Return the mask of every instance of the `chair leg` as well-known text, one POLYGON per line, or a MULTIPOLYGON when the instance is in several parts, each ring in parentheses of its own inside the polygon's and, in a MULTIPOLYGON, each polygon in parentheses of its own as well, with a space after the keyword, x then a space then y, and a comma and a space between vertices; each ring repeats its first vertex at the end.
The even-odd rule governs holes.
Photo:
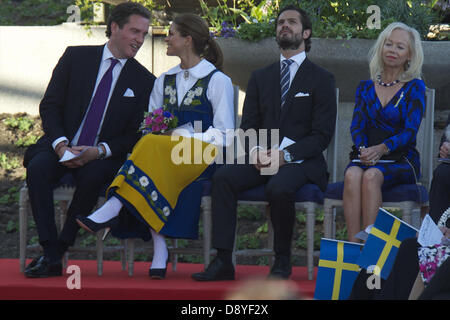
POLYGON ((272 253, 272 255, 268 257, 268 264, 270 269, 271 269, 274 263, 274 235, 273 228, 271 220, 270 211, 270 206, 268 205, 266 206, 265 207, 265 212, 268 225, 268 247, 272 253))
POLYGON ((402 220, 411 225, 412 223, 412 217, 413 203, 411 202, 404 202, 406 203, 402 203, 401 207, 402 213, 402 220))
POLYGON ((127 268, 127 257, 128 243, 128 239, 126 239, 121 241, 122 245, 123 248, 120 251, 120 255, 122 266, 122 271, 125 271, 127 268))
POLYGON ((103 243, 102 239, 101 232, 97 232, 96 236, 97 236, 96 246, 97 252, 97 272, 99 276, 102 276, 103 272, 103 256, 104 250, 103 243))
POLYGON ((20 237, 19 242, 19 253, 20 271, 24 273, 26 261, 27 234, 28 218, 28 210, 29 206, 28 197, 28 191, 26 187, 22 187, 20 191, 19 208, 19 233, 20 237))
POLYGON ((212 226, 212 222, 211 197, 202 197, 202 202, 203 224, 203 250, 204 264, 205 270, 210 263, 211 240, 212 226))
POLYGON ((324 237, 327 238, 332 239, 333 229, 333 207, 325 199, 324 206, 324 237))
POLYGON ((133 276, 134 270, 134 248, 135 246, 134 239, 127 239, 128 258, 128 272, 129 276, 133 276))
POLYGON ((308 205, 307 208, 306 217, 307 239, 307 264, 308 276, 308 280, 313 280, 314 278, 314 263, 313 259, 314 247, 314 239, 315 217, 315 206, 313 205, 308 205))
MULTIPOLYGON (((175 273, 176 272, 178 259, 178 254, 176 253, 174 253, 172 257, 173 257, 172 262, 172 269, 175 273)), ((173 246, 174 248, 178 248, 178 243, 177 239, 172 239, 173 246)))
MULTIPOLYGON (((69 204, 68 201, 64 200, 61 200, 60 202, 59 200, 60 219, 60 232, 63 228, 67 217, 67 215, 66 215, 69 204)), ((62 265, 63 269, 67 269, 69 256, 69 252, 67 251, 63 254, 62 265)))

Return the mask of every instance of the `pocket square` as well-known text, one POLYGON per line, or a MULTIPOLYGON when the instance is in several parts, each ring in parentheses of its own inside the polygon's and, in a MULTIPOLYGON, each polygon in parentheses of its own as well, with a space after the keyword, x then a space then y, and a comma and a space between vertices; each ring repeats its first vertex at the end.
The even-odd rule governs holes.
POLYGON ((129 87, 124 94, 124 97, 134 97, 134 94, 133 89, 132 91, 129 87))
POLYGON ((309 93, 298 92, 295 96, 296 97, 305 97, 309 96, 309 93))

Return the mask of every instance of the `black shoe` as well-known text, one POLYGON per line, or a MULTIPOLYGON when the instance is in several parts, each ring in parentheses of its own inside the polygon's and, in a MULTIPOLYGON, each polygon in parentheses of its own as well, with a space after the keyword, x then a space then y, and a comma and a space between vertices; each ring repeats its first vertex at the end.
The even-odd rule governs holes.
POLYGON ((61 261, 50 261, 47 257, 41 256, 36 262, 33 266, 28 266, 25 272, 25 276, 28 278, 44 278, 58 276, 62 276, 62 265, 61 261))
POLYGON ((191 278, 197 281, 209 281, 230 280, 235 280, 235 272, 233 264, 230 262, 223 262, 220 258, 216 257, 209 265, 205 271, 200 273, 191 274, 191 278))
POLYGON ((150 268, 149 271, 149 276, 151 279, 155 279, 160 280, 165 279, 167 268, 168 264, 170 260, 170 251, 168 254, 168 257, 166 261, 166 267, 164 268, 150 268))
POLYGON ((118 222, 119 215, 103 223, 97 223, 86 217, 80 215, 76 215, 76 220, 79 226, 88 231, 92 233, 94 233, 102 229, 105 229, 105 232, 101 240, 105 240, 105 239, 112 227, 114 227, 118 222))
POLYGON ((284 255, 280 255, 275 257, 275 261, 270 271, 268 278, 281 279, 289 279, 290 276, 292 271, 292 267, 291 265, 289 256, 284 255))
POLYGON ((33 259, 26 267, 24 272, 26 272, 30 269, 34 267, 37 263, 40 263, 43 258, 44 260, 44 255, 38 257, 33 259))

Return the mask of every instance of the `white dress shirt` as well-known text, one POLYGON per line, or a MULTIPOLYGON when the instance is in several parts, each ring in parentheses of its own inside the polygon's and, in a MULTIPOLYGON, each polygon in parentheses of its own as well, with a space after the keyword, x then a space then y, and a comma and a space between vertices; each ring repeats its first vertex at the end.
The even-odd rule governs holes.
MULTIPOLYGON (((209 143, 214 143, 217 138, 217 129, 223 137, 219 139, 223 142, 218 144, 224 144, 227 131, 234 130, 234 93, 231 79, 222 72, 216 72, 211 78, 206 92, 208 100, 211 102, 213 111, 213 126, 211 126, 203 133, 197 133, 191 132, 191 136, 209 143)), ((194 85, 198 80, 205 77, 217 68, 204 58, 197 65, 189 69, 183 69, 178 65, 169 70, 156 79, 149 101, 149 111, 159 108, 163 106, 164 94, 164 79, 165 75, 176 75, 177 101, 179 107, 185 95, 194 85), (185 80, 184 75, 185 70, 189 72, 189 77, 185 80)))
MULTIPOLYGON (((290 77, 289 88, 292 83, 293 80, 300 66, 306 58, 306 54, 305 51, 302 51, 302 52, 289 58, 290 59, 294 61, 289 67, 290 69, 290 77)), ((280 69, 281 71, 282 63, 283 61, 287 59, 281 53, 280 58, 280 69)))
MULTIPOLYGON (((111 65, 111 61, 110 58, 115 58, 109 49, 106 43, 105 44, 102 57, 101 62, 97 76, 96 82, 92 96, 87 110, 80 126, 71 142, 72 145, 77 145, 78 140, 80 135, 88 113, 91 106, 92 100, 94 96, 98 86, 102 78, 111 65)), ((118 63, 114 67, 112 74, 112 82, 111 87, 107 101, 106 105, 94 143, 95 146, 98 141, 98 136, 102 127, 102 125, 108 106, 111 97, 118 79, 123 67, 128 59, 117 59, 118 63)), ((101 141, 98 145, 102 144, 106 150, 106 158, 112 155, 111 151, 107 143, 101 141)), ((54 150, 60 141, 69 141, 67 137, 63 136, 55 140, 52 144, 54 150)))
MULTIPOLYGON (((293 60, 293 63, 289 66, 290 70, 290 77, 289 88, 299 68, 303 62, 306 58, 306 54, 305 51, 303 51, 299 53, 289 58, 289 59, 293 60)), ((260 146, 255 146, 250 150, 249 154, 251 154, 256 150, 263 150, 264 148, 260 146)), ((280 71, 281 73, 282 62, 287 59, 281 53, 280 55, 280 71)))

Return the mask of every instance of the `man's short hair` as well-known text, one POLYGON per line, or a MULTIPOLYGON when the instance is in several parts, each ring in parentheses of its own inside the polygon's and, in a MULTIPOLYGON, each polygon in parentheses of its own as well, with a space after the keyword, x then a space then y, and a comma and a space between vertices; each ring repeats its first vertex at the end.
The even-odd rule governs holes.
POLYGON ((311 30, 310 35, 307 39, 304 40, 305 44, 305 51, 308 52, 310 51, 311 47, 312 27, 312 23, 310 18, 306 11, 297 7, 293 5, 287 5, 280 10, 277 16, 275 24, 275 29, 277 28, 279 16, 285 11, 290 10, 296 11, 299 13, 301 22, 303 27, 303 30, 307 30, 307 29, 311 30))
POLYGON ((125 2, 118 5, 114 8, 109 16, 107 24, 106 35, 109 39, 111 35, 111 23, 114 22, 118 24, 119 28, 122 29, 125 24, 129 22, 129 17, 134 14, 139 15, 147 19, 151 20, 151 14, 149 10, 140 4, 132 2, 125 2))

